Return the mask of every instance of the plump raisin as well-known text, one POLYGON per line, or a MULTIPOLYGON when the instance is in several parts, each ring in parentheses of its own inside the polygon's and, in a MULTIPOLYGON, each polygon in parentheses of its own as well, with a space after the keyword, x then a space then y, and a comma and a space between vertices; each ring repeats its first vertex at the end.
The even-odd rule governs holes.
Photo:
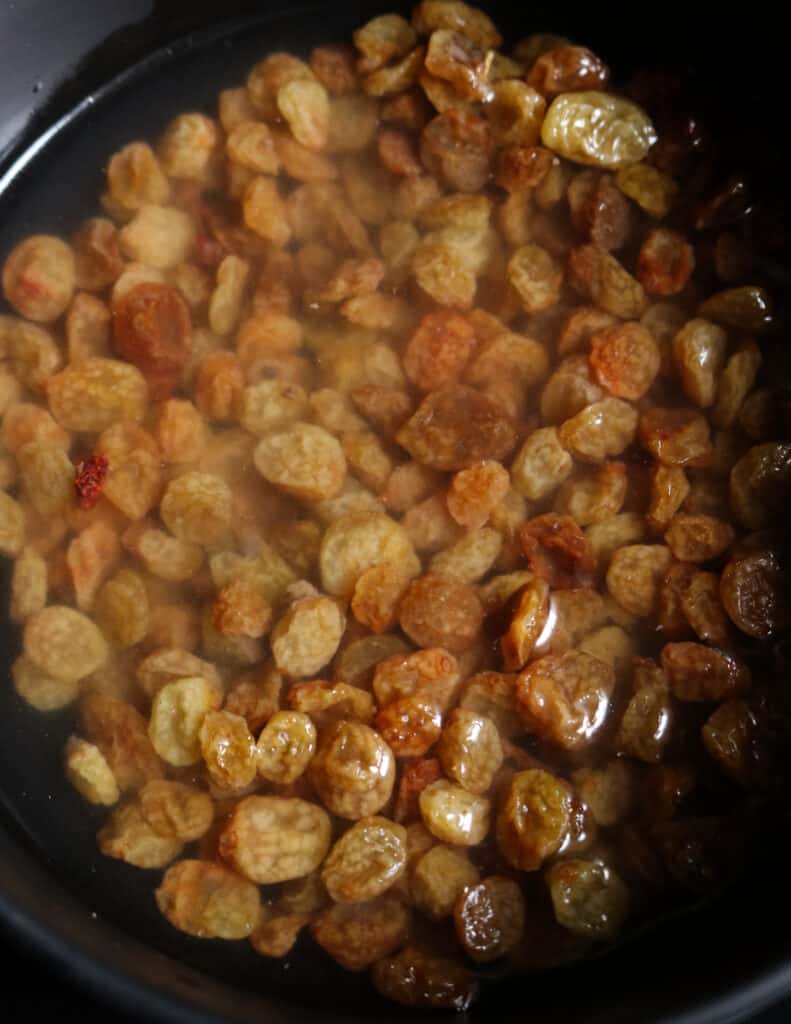
POLYGON ((648 294, 664 296, 671 296, 683 291, 693 272, 695 263, 693 248, 679 232, 665 228, 654 228, 643 241, 638 258, 637 277, 648 294))
POLYGON ((399 623, 406 634, 418 644, 424 647, 442 647, 453 653, 460 653, 472 645, 477 638, 483 621, 484 611, 476 592, 472 586, 453 577, 434 573, 429 573, 412 582, 406 590, 399 607, 399 623))
POLYGON ((514 427, 493 401, 477 391, 465 386, 454 386, 433 392, 424 399, 414 416, 403 426, 396 436, 398 443, 407 450, 416 461, 430 468, 445 471, 457 471, 485 459, 500 460, 513 449, 516 439, 514 427))
POLYGON ((363 724, 346 721, 340 721, 323 732, 316 754, 310 766, 310 778, 326 807, 337 816, 354 820, 377 813, 387 802, 392 792, 395 776, 395 762, 392 750, 376 732, 363 724))
POLYGON ((465 951, 474 961, 485 963, 501 957, 520 941, 524 930, 525 918, 525 904, 519 885, 512 879, 502 876, 493 875, 466 889, 457 902, 454 913, 456 932, 465 951))
POLYGON ((552 588, 561 589, 584 585, 592 580, 595 569, 595 563, 589 542, 574 520, 569 516, 547 513, 529 520, 520 528, 519 537, 521 545, 532 571, 549 583, 552 588))
POLYGON ((486 793, 502 763, 503 753, 496 725, 489 719, 458 707, 452 713, 442 733, 437 752, 445 775, 473 793, 486 793))
POLYGON ((511 866, 522 871, 537 871, 546 859, 554 855, 568 843, 572 827, 573 805, 572 790, 565 781, 542 769, 529 769, 515 774, 509 783, 497 817, 497 840, 500 851, 511 866))
POLYGON ((486 120, 468 110, 450 109, 439 115, 427 124, 421 136, 421 158, 428 171, 444 179, 451 188, 463 192, 475 193, 485 186, 490 173, 490 165, 494 150, 494 138, 486 120))
POLYGON ((595 379, 615 397, 633 400, 641 398, 651 386, 659 371, 660 365, 660 352, 651 334, 638 323, 628 323, 608 328, 592 336, 590 360, 595 379))
POLYGON ((748 666, 735 656, 698 643, 680 642, 666 644, 662 650, 662 666, 668 676, 673 693, 682 701, 695 702, 718 701, 741 695, 750 688, 751 676, 748 666))
POLYGON ((532 662, 518 677, 516 688, 517 703, 523 719, 530 730, 568 749, 576 749, 590 743, 600 731, 606 719, 615 682, 613 668, 597 658, 575 651, 569 651, 561 655, 547 655, 532 662))
POLYGON ((617 168, 640 161, 657 138, 653 125, 643 110, 628 100, 603 92, 593 90, 580 92, 566 92, 556 97, 550 106, 542 127, 542 140, 544 145, 566 158, 579 163, 611 168, 617 168))
POLYGON ((358 820, 335 844, 323 864, 321 876, 328 893, 336 902, 354 903, 377 897, 391 887, 406 868, 406 830, 401 826, 385 818, 375 816, 358 820))
POLYGON ((144 283, 132 288, 116 308, 113 323, 115 346, 118 354, 138 367, 147 381, 153 397, 167 399, 178 382, 192 347, 192 327, 189 309, 181 296, 175 289, 152 283, 144 283))
POLYGON ((743 632, 759 639, 768 639, 785 620, 785 612, 781 570, 776 554, 770 549, 760 549, 755 551, 734 554, 723 571, 720 580, 720 594, 724 608, 732 622, 743 632))
POLYGON ((547 872, 547 881, 556 918, 561 925, 577 935, 601 940, 614 937, 623 925, 629 909, 629 893, 624 883, 614 871, 601 861, 567 860, 552 866, 547 872))
POLYGON ((701 461, 711 452, 710 429, 705 417, 689 408, 666 408, 654 406, 644 412, 640 418, 638 432, 643 447, 665 466, 680 466, 701 461))
POLYGON ((404 355, 404 369, 411 381, 423 391, 433 391, 453 383, 458 380, 475 346, 475 332, 469 321, 458 314, 448 311, 439 311, 425 316, 408 342, 404 355))
POLYGON ((408 946, 396 956, 380 960, 373 966, 372 979, 377 991, 388 999, 408 1007, 452 1010, 462 1013, 469 1008, 477 993, 477 984, 472 974, 456 961, 445 957, 430 954, 416 947, 408 946))
POLYGON ((490 802, 486 797, 472 793, 460 786, 442 779, 427 786, 420 794, 419 803, 423 821, 429 831, 440 841, 459 846, 474 846, 483 841, 489 831, 490 802))

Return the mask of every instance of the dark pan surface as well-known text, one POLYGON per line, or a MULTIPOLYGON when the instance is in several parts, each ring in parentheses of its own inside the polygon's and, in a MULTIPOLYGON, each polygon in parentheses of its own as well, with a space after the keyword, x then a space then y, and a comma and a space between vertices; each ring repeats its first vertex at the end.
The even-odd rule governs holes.
MULTIPOLYGON (((3 678, 0 693, 0 907, 16 930, 41 944, 99 991, 110 992, 129 1007, 141 1004, 147 1017, 181 1015, 168 1000, 177 998, 226 1019, 284 1021, 399 1019, 404 1012, 373 996, 367 977, 349 974, 313 952, 306 941, 284 965, 256 957, 245 943, 205 943, 174 932, 158 914, 151 895, 159 876, 104 859, 96 851, 95 832, 100 819, 65 782, 60 763, 62 747, 73 726, 72 712, 43 716, 25 707, 15 696, 7 675, 19 642, 5 621, 7 574, 3 581, 0 645, 3 678)), ((247 69, 269 49, 307 50, 319 42, 343 38, 370 13, 406 5, 377 3, 287 5, 224 4, 225 18, 212 28, 188 31, 217 19, 217 5, 161 3, 143 27, 119 33, 77 69, 26 131, 27 143, 57 116, 66 115, 48 141, 24 153, 19 147, 0 166, 0 255, 23 236, 39 231, 68 234, 83 218, 96 212, 108 156, 128 140, 156 137, 174 114, 191 109, 212 112, 219 89, 241 83, 247 69), (147 51, 147 58, 100 89, 109 69, 122 70, 147 51), (167 44, 153 52, 150 41, 167 44)), ((785 867, 787 843, 772 842, 764 862, 722 900, 700 914, 669 923, 602 960, 486 988, 473 1018, 613 1024, 675 1020, 677 1024, 736 1021, 791 988, 791 936, 786 928, 791 902, 785 867)), ((720 72, 722 54, 730 52, 744 26, 720 26, 714 35, 707 21, 686 19, 682 38, 676 28, 681 5, 642 39, 641 13, 605 24, 588 9, 486 4, 512 39, 542 28, 567 33, 590 44, 621 71, 673 54, 686 61, 692 39, 705 39, 704 63, 720 72)), ((758 55, 744 39, 740 45, 757 68, 758 55)), ((748 93, 742 91, 739 104, 751 109, 748 93)))

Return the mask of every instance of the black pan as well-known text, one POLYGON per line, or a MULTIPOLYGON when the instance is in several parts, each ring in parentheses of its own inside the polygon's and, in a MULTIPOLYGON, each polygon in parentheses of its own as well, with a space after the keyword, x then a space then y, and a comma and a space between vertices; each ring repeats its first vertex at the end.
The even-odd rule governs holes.
MULTIPOLYGON (((72 727, 72 713, 41 716, 21 705, 8 681, 8 667, 17 653, 18 638, 0 613, 3 684, 0 688, 0 924, 57 961, 69 976, 144 1019, 266 1021, 272 1024, 429 1018, 389 1005, 373 994, 366 977, 348 974, 302 945, 285 965, 264 961, 241 943, 200 942, 175 932, 160 917, 151 898, 157 875, 103 859, 95 849, 96 814, 64 783, 60 762, 62 746, 72 727)), ((95 210, 107 157, 127 140, 158 135, 170 117, 186 109, 211 109, 219 88, 240 83, 247 69, 269 49, 305 50, 321 41, 345 39, 356 25, 375 12, 405 6, 376 2, 302 4, 192 0, 0 0, 0 255, 23 236, 40 230, 67 233, 95 210)), ((718 901, 685 918, 667 922, 605 957, 538 976, 489 985, 469 1019, 594 1024, 721 1024, 742 1019, 791 991, 791 888, 788 884, 787 834, 769 839, 758 863, 718 901)), ((674 2, 615 10, 603 4, 522 4, 486 3, 511 41, 536 29, 564 32, 589 44, 622 72, 658 60, 696 65, 699 79, 715 84, 734 135, 747 120, 761 119, 765 137, 784 158, 789 115, 783 31, 770 30, 769 5, 752 3, 733 24, 674 2)))

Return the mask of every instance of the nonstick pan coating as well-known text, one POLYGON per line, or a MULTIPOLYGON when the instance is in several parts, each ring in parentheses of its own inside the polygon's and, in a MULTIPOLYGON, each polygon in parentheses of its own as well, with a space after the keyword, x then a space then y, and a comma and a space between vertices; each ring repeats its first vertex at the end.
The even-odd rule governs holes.
MULTIPOLYGON (((2 612, 0 631, 4 682, 0 693, 0 916, 16 933, 49 952, 68 973, 145 1018, 290 1021, 438 1019, 402 1011, 373 995, 367 976, 348 974, 303 943, 285 965, 257 957, 245 943, 200 942, 172 930, 156 910, 152 895, 158 876, 100 857, 94 839, 100 818, 64 781, 60 753, 73 725, 73 712, 44 716, 23 706, 11 688, 7 671, 18 650, 18 638, 2 612)), ((251 65, 270 49, 304 51, 322 41, 347 39, 352 29, 375 11, 406 7, 399 4, 198 4, 160 3, 142 24, 118 31, 91 56, 96 34, 85 29, 85 56, 0 166, 0 255, 23 236, 40 231, 68 234, 84 217, 95 214, 108 156, 128 140, 157 137, 171 116, 189 109, 212 111, 219 89, 239 84, 251 65), (41 146, 41 133, 60 117, 56 129, 41 146)), ((791 989, 791 940, 786 924, 791 909, 784 842, 767 851, 766 862, 714 905, 693 916, 669 922, 605 958, 537 976, 488 985, 471 1019, 484 1019, 627 1024, 672 1021, 683 1024, 736 1020, 791 989)), ((650 26, 651 13, 634 10, 627 19, 608 9, 606 22, 589 6, 486 4, 510 39, 541 29, 566 32, 594 47, 620 71, 668 57, 683 62, 695 57, 693 39, 706 40, 699 60, 739 96, 739 109, 752 109, 748 89, 736 85, 778 67, 748 44, 749 31, 741 26, 739 78, 722 56, 735 52, 734 29, 682 15, 683 7, 662 7, 662 24, 650 26)), ((81 19, 91 7, 107 16, 102 0, 78 4, 81 19)), ((2 609, 7 606, 7 572, 3 579, 2 609)))

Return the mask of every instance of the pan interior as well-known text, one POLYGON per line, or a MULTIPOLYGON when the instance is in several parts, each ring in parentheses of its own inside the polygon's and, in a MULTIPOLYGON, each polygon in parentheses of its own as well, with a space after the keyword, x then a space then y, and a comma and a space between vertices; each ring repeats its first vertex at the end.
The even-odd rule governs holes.
MULTIPOLYGON (((404 1012, 373 996, 366 976, 347 973, 303 943, 286 962, 273 962, 255 955, 246 943, 201 942, 176 932, 159 916, 152 895, 159 876, 101 857, 94 836, 104 815, 88 806, 65 781, 61 763, 63 746, 74 725, 73 711, 44 716, 28 708, 15 696, 7 671, 19 649, 19 638, 3 612, 0 624, 5 682, 0 688, 0 824, 22 836, 28 848, 90 912, 183 964, 263 997, 274 994, 305 1010, 304 1019, 326 1019, 330 1012, 349 1019, 400 1018, 404 1012)), ((7 165, 0 195, 0 253, 6 253, 21 237, 38 232, 69 234, 85 217, 97 214, 108 157, 133 139, 156 139, 172 116, 191 109, 213 114, 219 90, 241 84, 247 69, 270 50, 305 52, 318 43, 344 40, 373 8, 391 10, 406 4, 327 4, 221 22, 217 28, 190 35, 157 52, 79 104, 48 137, 7 165)), ((698 994, 736 984, 765 966, 791 948, 783 923, 791 906, 790 887, 783 883, 782 849, 714 906, 682 923, 669 921, 611 956, 545 975, 487 986, 476 1017, 566 1021, 626 1021, 658 1019, 675 1005, 690 1005, 698 994)), ((626 70, 662 56, 696 35, 716 50, 703 22, 686 22, 682 40, 667 24, 644 42, 636 28, 588 10, 534 5, 486 4, 512 41, 536 29, 566 32, 593 46, 617 69, 626 70)), ((2 609, 7 607, 8 571, 3 574, 2 609)))

